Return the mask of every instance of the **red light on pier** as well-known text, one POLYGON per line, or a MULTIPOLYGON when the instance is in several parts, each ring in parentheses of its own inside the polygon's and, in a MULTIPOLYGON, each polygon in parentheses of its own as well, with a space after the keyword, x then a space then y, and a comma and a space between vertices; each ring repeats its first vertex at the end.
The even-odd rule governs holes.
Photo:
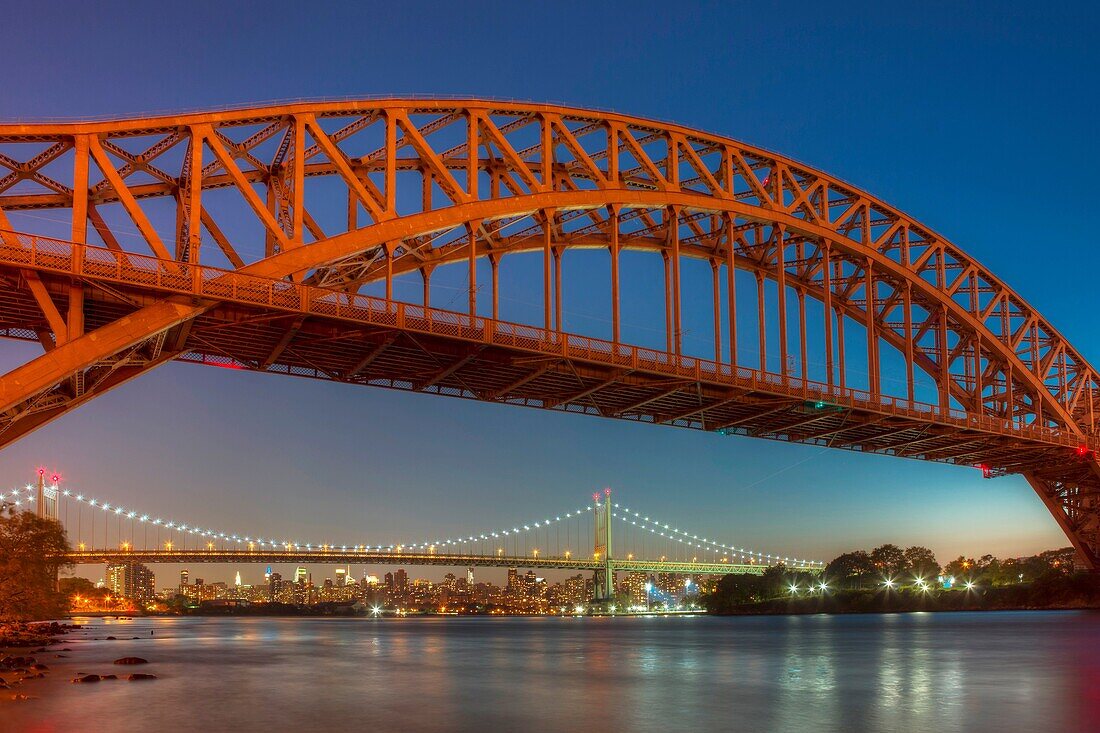
POLYGON ((992 477, 992 471, 991 467, 986 464, 980 464, 976 467, 982 471, 983 477, 987 479, 992 477))
POLYGON ((1090 451, 1087 446, 1081 445, 1076 448, 1076 454, 1080 457, 1085 457, 1089 455, 1090 451))

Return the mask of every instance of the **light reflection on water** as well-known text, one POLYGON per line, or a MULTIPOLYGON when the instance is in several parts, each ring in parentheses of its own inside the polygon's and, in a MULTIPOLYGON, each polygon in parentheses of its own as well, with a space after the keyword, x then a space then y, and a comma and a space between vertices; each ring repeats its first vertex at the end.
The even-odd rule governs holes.
POLYGON ((524 730, 660 731, 681 730, 794 731, 1096 731, 1100 723, 1100 612, 1028 612, 1014 613, 722 618, 580 619, 537 618, 311 619, 142 619, 118 623, 95 621, 90 636, 140 637, 130 641, 67 641, 74 650, 68 660, 44 659, 54 670, 46 683, 29 683, 21 690, 42 699, 25 703, 0 702, 0 730, 87 731, 173 730, 252 731, 375 729, 379 731, 524 730), (95 685, 68 685, 75 672, 118 673, 109 661, 123 655, 145 656, 160 679, 150 683, 106 682, 95 685))

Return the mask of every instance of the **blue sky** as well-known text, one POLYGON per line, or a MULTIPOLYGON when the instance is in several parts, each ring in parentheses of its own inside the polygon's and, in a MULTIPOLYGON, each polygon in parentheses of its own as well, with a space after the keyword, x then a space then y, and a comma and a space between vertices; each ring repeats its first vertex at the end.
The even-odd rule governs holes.
MULTIPOLYGON (((1100 362, 1100 330, 1091 314, 1093 275, 1100 266, 1092 226, 1098 59, 1091 34, 1100 19, 1094 5, 1000 3, 899 5, 795 3, 331 3, 191 3, 182 6, 63 4, 5 12, 5 78, 0 117, 95 116, 322 95, 457 94, 561 101, 679 122, 782 152, 873 192, 959 244, 1022 293, 1090 359, 1100 362)), ((438 398, 183 365, 168 365, 20 441, 0 454, 0 482, 18 484, 41 462, 61 468, 72 486, 143 510, 250 533, 392 539, 393 526, 416 536, 480 530, 574 507, 596 487, 610 485, 628 502, 694 531, 767 550, 826 559, 846 549, 888 541, 929 544, 944 559, 961 553, 1019 555, 1067 543, 1029 487, 1017 477, 986 481, 969 469, 438 398)), ((36 353, 27 345, 2 343, 0 365, 5 370, 36 353)))

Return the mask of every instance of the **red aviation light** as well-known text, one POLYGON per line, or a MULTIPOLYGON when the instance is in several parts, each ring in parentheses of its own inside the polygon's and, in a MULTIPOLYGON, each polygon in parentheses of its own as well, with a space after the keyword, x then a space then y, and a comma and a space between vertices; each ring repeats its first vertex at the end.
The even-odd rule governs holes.
POLYGON ((982 470, 983 478, 988 479, 992 477, 992 470, 990 466, 986 464, 980 464, 976 467, 982 470))
POLYGON ((43 467, 38 467, 37 470, 37 475, 42 476, 46 473, 46 469, 43 467))
POLYGON ((1089 455, 1090 451, 1088 447, 1084 445, 1081 445, 1076 448, 1076 454, 1080 457, 1085 457, 1089 455))

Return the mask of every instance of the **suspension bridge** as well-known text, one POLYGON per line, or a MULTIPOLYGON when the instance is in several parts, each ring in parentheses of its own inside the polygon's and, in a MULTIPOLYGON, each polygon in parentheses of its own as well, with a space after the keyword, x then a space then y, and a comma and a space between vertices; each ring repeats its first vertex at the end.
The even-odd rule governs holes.
POLYGON ((0 507, 7 505, 61 521, 75 549, 65 558, 73 564, 166 563, 289 563, 531 568, 592 571, 596 577, 597 599, 611 599, 616 571, 702 575, 735 573, 760 575, 767 567, 781 564, 793 570, 819 574, 824 568, 822 562, 767 553, 701 537, 612 501, 610 488, 593 494, 590 504, 558 514, 465 536, 375 544, 365 541, 339 544, 332 541, 313 542, 234 533, 152 515, 99 498, 59 487, 60 476, 39 469, 36 482, 0 493, 0 507))
POLYGON ((1007 284, 945 237, 874 196, 811 166, 720 135, 620 114, 551 105, 477 99, 355 99, 314 101, 112 120, 0 124, 0 336, 37 342, 44 352, 0 377, 0 448, 114 388, 172 360, 496 402, 973 466, 988 477, 1021 473, 1040 497, 1089 569, 1100 568, 1100 476, 1096 372, 1058 331, 1007 284), (568 297, 601 310, 586 322, 568 297), (658 292, 639 298, 637 289, 656 280, 658 292), (630 310, 657 303, 656 312, 630 310))

